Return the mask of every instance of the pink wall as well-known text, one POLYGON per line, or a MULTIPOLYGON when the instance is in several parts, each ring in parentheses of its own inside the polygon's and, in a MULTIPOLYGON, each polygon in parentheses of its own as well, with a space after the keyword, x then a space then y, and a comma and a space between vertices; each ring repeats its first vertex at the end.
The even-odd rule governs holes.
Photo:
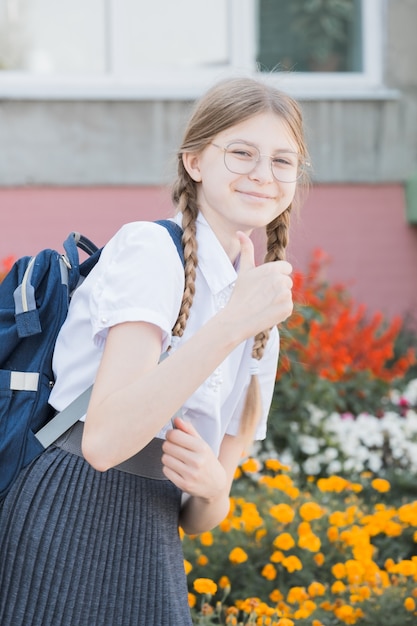
MULTIPOLYGON (((334 186, 318 186, 311 191, 298 218, 294 218, 288 258, 297 269, 305 269, 312 250, 321 247, 331 258, 327 276, 331 280, 347 282, 355 299, 368 305, 371 311, 381 310, 387 315, 414 313, 417 309, 417 229, 406 224, 403 188, 399 185, 372 186, 364 185, 334 186)), ((18 256, 35 253, 43 247, 61 248, 62 241, 71 230, 77 230, 88 236, 99 245, 103 245, 116 229, 124 223, 138 219, 155 219, 168 216, 172 213, 168 190, 157 187, 117 188, 36 188, 0 189, 0 258, 10 255, 18 256)))

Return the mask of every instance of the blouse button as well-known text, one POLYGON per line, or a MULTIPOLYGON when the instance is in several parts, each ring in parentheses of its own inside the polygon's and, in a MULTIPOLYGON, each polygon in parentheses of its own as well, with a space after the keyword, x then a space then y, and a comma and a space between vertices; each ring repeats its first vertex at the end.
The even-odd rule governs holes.
POLYGON ((102 319, 101 317, 101 323, 103 324, 107 324, 108 321, 107 318, 103 317, 102 319))

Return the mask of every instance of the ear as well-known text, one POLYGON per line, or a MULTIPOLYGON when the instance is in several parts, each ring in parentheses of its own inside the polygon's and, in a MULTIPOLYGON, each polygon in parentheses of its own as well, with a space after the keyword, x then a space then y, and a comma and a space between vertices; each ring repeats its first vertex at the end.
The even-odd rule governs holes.
POLYGON ((200 170, 200 159, 199 154, 186 152, 182 156, 183 164, 185 169, 192 179, 196 182, 201 182, 202 178, 200 170))

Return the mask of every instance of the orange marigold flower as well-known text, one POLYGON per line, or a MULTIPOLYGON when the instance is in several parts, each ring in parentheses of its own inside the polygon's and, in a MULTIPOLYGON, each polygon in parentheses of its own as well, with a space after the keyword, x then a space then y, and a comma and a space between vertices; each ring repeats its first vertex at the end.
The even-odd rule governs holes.
POLYGON ((339 536, 339 532, 337 527, 335 526, 330 526, 327 530, 327 536, 330 542, 332 542, 332 543, 338 540, 339 536))
POLYGON ((314 520, 319 519, 324 515, 324 509, 315 502, 307 502, 301 505, 299 509, 299 513, 302 518, 306 521, 310 521, 314 520))
POLYGON ((364 585, 359 588, 358 591, 359 598, 362 600, 369 599, 371 596, 371 590, 369 586, 364 585))
POLYGON ((190 593, 188 593, 188 604, 190 608, 193 608, 196 604, 196 597, 194 594, 190 593))
POLYGON ((346 575, 346 568, 344 564, 342 563, 336 563, 336 564, 332 566, 331 570, 334 577, 338 579, 344 578, 346 575))
POLYGON ((278 459, 267 459, 264 464, 266 469, 277 472, 281 470, 282 471, 289 471, 290 467, 281 463, 278 459))
POLYGON ((217 584, 209 578, 199 578, 194 581, 193 586, 194 590, 198 593, 203 594, 208 594, 212 595, 216 593, 217 589, 217 584))
POLYGON ((343 593, 346 589, 346 585, 340 580, 338 580, 334 582, 331 587, 331 590, 333 594, 338 594, 343 593))
POLYGON ((393 573, 400 574, 407 577, 417 575, 417 563, 411 560, 404 559, 397 564, 393 566, 390 571, 393 573))
POLYGON ((277 575, 277 571, 275 567, 270 563, 269 563, 264 566, 262 570, 261 575, 268 580, 275 580, 275 579, 277 575))
POLYGON ((334 612, 337 618, 344 622, 346 624, 355 624, 357 620, 360 615, 354 608, 345 604, 335 608, 334 612))
POLYGON ((299 586, 295 586, 289 589, 287 596, 287 602, 291 604, 299 603, 299 604, 303 602, 308 599, 308 594, 305 587, 299 586))
POLYGON ((221 589, 226 589, 226 588, 231 586, 231 584, 229 578, 226 576, 222 576, 219 580, 218 584, 221 589))
POLYGON ((398 518, 401 522, 406 523, 412 526, 417 526, 417 500, 412 502, 404 505, 399 508, 397 512, 398 518))
POLYGON ((357 560, 350 559, 345 562, 346 574, 348 579, 351 584, 360 582, 363 578, 364 572, 365 574, 365 569, 363 564, 357 560))
POLYGON ((315 581, 314 581, 309 585, 308 590, 308 592, 310 596, 311 597, 315 597, 324 595, 326 588, 322 583, 315 581))
POLYGON ((371 486, 377 491, 381 493, 384 493, 390 490, 391 486, 388 480, 380 478, 376 478, 371 481, 371 486))
POLYGON ((243 462, 240 467, 244 472, 249 473, 254 473, 258 472, 260 468, 260 464, 256 459, 252 458, 249 458, 243 462))
POLYGON ((338 493, 349 487, 349 482, 345 479, 339 476, 334 475, 328 478, 320 478, 317 482, 317 486, 321 491, 326 492, 336 492, 338 493))
POLYGON ((200 555, 197 560, 197 564, 200 566, 205 566, 208 564, 209 560, 207 556, 205 555, 200 555))
POLYGON ((248 559, 248 555, 247 554, 243 549, 239 547, 235 547, 229 554, 229 560, 234 564, 240 564, 244 562, 248 559))
POLYGON ((282 551, 277 550, 273 552, 270 557, 271 562, 277 563, 281 563, 285 557, 285 556, 282 551))
POLYGON ((283 600, 283 596, 281 592, 277 589, 275 589, 269 594, 269 598, 271 601, 272 602, 277 604, 279 602, 283 600))
POLYGON ((325 558, 323 553, 317 553, 319 554, 315 554, 313 558, 315 562, 319 567, 323 565, 325 561, 325 558))
POLYGON ((184 567, 186 575, 188 575, 191 571, 193 568, 192 564, 187 560, 184 559, 184 567))
POLYGON ((317 606, 312 600, 306 600, 300 607, 299 609, 294 612, 294 617, 297 619, 305 619, 311 616, 312 613, 316 610, 317 606))
POLYGON ((287 570, 291 573, 297 570, 302 570, 303 567, 301 562, 299 558, 293 555, 291 555, 283 559, 282 564, 287 570))
POLYGON ((298 525, 297 532, 299 536, 308 535, 310 535, 312 533, 311 526, 309 523, 310 522, 302 522, 298 525))
POLYGON ((270 515, 278 521, 284 524, 291 523, 294 518, 295 514, 294 510, 288 505, 284 503, 281 503, 270 507, 269 511, 270 515))
POLYGON ((295 542, 291 534, 287 533, 282 533, 276 537, 273 542, 273 545, 277 548, 283 550, 288 550, 295 546, 295 542))
POLYGON ((416 606, 415 600, 411 597, 407 597, 404 601, 404 606, 407 611, 411 612, 415 610, 416 606))
POLYGON ((238 480, 242 475, 242 472, 239 466, 235 469, 234 476, 234 480, 238 480))
POLYGON ((285 618, 280 618, 278 622, 277 621, 277 626, 294 626, 294 621, 290 620, 292 619, 287 618, 283 617, 285 618))
POLYGON ((208 531, 208 532, 201 533, 199 536, 200 541, 203 546, 211 546, 213 543, 213 537, 212 533, 208 531))
POLYGON ((318 552, 321 547, 321 541, 319 537, 313 533, 309 533, 301 536, 298 541, 298 546, 303 549, 307 550, 311 552, 318 552))

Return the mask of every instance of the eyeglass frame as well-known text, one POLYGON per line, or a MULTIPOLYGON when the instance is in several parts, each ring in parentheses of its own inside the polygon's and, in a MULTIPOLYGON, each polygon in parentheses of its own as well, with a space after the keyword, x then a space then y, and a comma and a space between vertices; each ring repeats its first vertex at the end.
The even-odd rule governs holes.
POLYGON ((282 151, 283 153, 296 155, 299 162, 299 165, 297 169, 301 168, 295 180, 287 181, 278 179, 274 172, 272 164, 273 160, 276 156, 261 153, 258 147, 250 142, 237 141, 233 141, 228 143, 225 147, 219 145, 214 142, 210 142, 210 144, 222 150, 224 154, 224 164, 227 170, 234 174, 247 175, 251 173, 256 168, 262 157, 268 157, 269 159, 270 167, 273 178, 278 182, 283 183, 289 183, 289 184, 297 182, 303 175, 302 167, 309 167, 310 163, 297 153, 289 150, 285 151, 282 151), (247 172, 237 172, 230 169, 226 162, 226 157, 229 147, 236 144, 239 145, 239 144, 249 146, 255 149, 258 154, 258 157, 255 162, 252 169, 247 172))

